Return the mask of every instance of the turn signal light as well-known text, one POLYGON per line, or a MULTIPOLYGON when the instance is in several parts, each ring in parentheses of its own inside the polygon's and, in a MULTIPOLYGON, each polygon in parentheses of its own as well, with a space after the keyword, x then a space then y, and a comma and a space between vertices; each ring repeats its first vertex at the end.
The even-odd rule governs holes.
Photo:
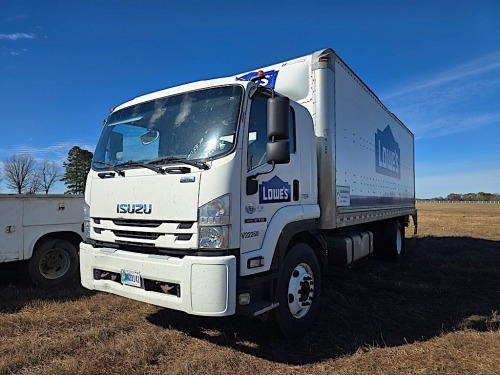
POLYGON ((261 267, 264 265, 264 257, 260 256, 258 257, 252 258, 248 260, 247 265, 247 266, 249 269, 261 267))

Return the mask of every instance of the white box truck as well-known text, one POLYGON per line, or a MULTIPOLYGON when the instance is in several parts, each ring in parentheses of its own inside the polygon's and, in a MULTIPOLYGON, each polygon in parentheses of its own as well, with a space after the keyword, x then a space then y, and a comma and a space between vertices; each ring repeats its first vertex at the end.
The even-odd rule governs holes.
POLYGON ((331 48, 306 56, 235 76, 187 84, 140 96, 112 110, 106 122, 96 148, 85 194, 87 239, 80 247, 82 284, 87 288, 111 293, 195 315, 218 317, 239 314, 253 316, 275 313, 280 330, 289 338, 304 333, 312 322, 318 309, 321 287, 321 274, 328 263, 348 264, 373 252, 390 259, 397 259, 404 250, 404 230, 412 216, 416 226, 414 175, 414 137, 405 125, 381 103, 377 97, 331 48))
POLYGON ((78 273, 79 265, 78 253, 79 243, 84 239, 83 220, 83 209, 84 203, 83 196, 59 195, 15 195, 1 194, 0 199, 0 263, 8 263, 12 267, 21 265, 27 273, 32 282, 40 286, 54 286, 66 281, 78 273))

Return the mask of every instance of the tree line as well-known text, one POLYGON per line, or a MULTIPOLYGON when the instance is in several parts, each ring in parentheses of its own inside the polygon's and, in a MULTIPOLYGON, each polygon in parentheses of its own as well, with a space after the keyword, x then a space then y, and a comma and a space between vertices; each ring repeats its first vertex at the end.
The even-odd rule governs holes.
POLYGON ((0 171, 0 182, 4 181, 7 188, 18 194, 31 194, 42 193, 49 194, 50 191, 59 180, 65 183, 67 189, 65 194, 83 194, 85 190, 85 186, 86 176, 90 170, 93 153, 75 146, 69 150, 66 162, 63 162, 64 173, 61 173, 61 169, 57 162, 47 160, 37 161, 32 154, 23 154, 13 155, 5 159, 3 163, 3 176, 0 171))
POLYGON ((442 201, 482 201, 480 202, 487 201, 500 201, 500 194, 494 193, 478 192, 480 193, 469 193, 463 194, 451 193, 444 197, 437 197, 429 200, 442 201))

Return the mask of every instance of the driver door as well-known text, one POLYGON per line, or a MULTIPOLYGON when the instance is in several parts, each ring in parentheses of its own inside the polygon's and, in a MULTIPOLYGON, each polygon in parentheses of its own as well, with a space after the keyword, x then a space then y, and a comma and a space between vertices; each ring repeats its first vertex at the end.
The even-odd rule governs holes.
POLYGON ((298 186, 300 178, 300 159, 296 153, 295 134, 295 116, 290 106, 290 125, 289 129, 290 139, 290 162, 286 164, 276 164, 274 170, 269 173, 272 169, 272 164, 267 164, 266 145, 268 141, 267 134, 267 104, 268 96, 257 94, 252 98, 247 127, 245 132, 244 149, 244 159, 242 170, 247 172, 242 174, 242 178, 241 237, 241 249, 243 253, 261 248, 270 220, 279 209, 286 206, 300 204, 298 192, 294 192, 294 186, 298 186), (257 174, 258 190, 255 194, 247 194, 246 187, 247 177, 257 174))

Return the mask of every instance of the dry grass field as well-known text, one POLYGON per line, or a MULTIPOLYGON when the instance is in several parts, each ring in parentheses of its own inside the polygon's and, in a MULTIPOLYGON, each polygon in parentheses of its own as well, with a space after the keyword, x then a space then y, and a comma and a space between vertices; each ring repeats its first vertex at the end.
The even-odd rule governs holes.
POLYGON ((286 341, 266 322, 241 318, 210 319, 193 317, 118 297, 84 290, 76 280, 62 288, 50 290, 37 289, 22 282, 6 269, 0 270, 0 368, 2 374, 250 374, 500 374, 500 205, 462 204, 426 204, 419 204, 419 235, 414 237, 412 227, 407 232, 406 255, 400 263, 387 263, 371 259, 362 260, 347 268, 332 268, 324 275, 322 302, 318 318, 313 327, 303 338, 286 341))

